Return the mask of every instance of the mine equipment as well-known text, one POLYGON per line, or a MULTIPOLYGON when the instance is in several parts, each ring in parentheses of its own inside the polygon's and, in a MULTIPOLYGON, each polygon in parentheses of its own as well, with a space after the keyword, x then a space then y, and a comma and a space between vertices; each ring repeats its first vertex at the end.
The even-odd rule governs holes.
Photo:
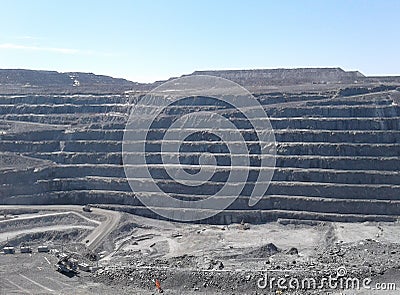
POLYGON ((92 212, 91 206, 90 205, 86 205, 84 206, 83 206, 82 210, 85 212, 92 212))
POLYGON ((49 252, 49 250, 48 246, 41 245, 43 246, 38 246, 38 252, 41 253, 45 253, 49 252))
POLYGON ((15 248, 10 246, 5 247, 3 249, 3 253, 6 254, 14 254, 15 252, 15 248))
POLYGON ((69 254, 61 253, 59 261, 54 265, 57 267, 57 271, 62 272, 60 273, 70 274, 74 275, 78 273, 78 264, 77 260, 72 258, 73 253, 69 254))
POLYGON ((27 246, 21 246, 20 248, 20 252, 23 253, 31 253, 32 251, 31 247, 27 246))

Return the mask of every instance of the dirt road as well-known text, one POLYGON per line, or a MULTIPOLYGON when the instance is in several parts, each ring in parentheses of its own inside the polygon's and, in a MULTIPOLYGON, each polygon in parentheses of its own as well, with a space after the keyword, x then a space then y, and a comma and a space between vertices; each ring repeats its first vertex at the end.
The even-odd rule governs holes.
POLYGON ((89 249, 93 250, 97 248, 104 239, 111 233, 113 229, 115 229, 119 222, 120 218, 120 213, 115 211, 107 210, 103 209, 93 208, 93 213, 105 216, 106 220, 101 223, 89 236, 85 238, 83 242, 90 240, 86 245, 89 249))
MULTIPOLYGON (((66 205, 56 206, 57 205, 40 206, 34 205, 30 206, 22 205, 11 206, 1 205, 0 210, 25 209, 31 209, 47 211, 56 211, 55 213, 35 214, 30 214, 27 216, 20 216, 15 219, 4 220, 0 222, 5 222, 15 220, 22 220, 40 218, 48 216, 53 216, 69 214, 73 214, 77 215, 85 220, 98 225, 90 234, 81 241, 82 243, 87 243, 85 245, 92 250, 95 250, 108 235, 113 230, 116 228, 120 219, 120 213, 115 211, 108 210, 95 208, 92 209, 92 214, 100 215, 105 217, 105 220, 100 222, 100 221, 87 217, 88 214, 83 215, 81 206, 66 205), (85 242, 89 239, 88 243, 85 242)), ((30 232, 34 229, 29 229, 30 232)))

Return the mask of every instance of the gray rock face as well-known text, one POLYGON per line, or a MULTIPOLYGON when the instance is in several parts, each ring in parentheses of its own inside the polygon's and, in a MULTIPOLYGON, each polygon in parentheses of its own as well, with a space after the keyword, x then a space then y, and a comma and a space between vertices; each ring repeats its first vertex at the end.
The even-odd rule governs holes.
MULTIPOLYGON (((241 195, 226 211, 207 221, 216 223, 245 222, 260 222, 282 218, 346 221, 395 220, 400 214, 400 114, 398 86, 393 83, 382 88, 375 84, 362 84, 355 90, 346 84, 337 84, 335 89, 315 90, 313 84, 309 84, 308 90, 294 91, 287 93, 255 93, 258 99, 270 117, 277 143, 277 163, 273 180, 265 196, 255 207, 248 207, 248 191, 255 178, 249 177, 248 183, 241 195)), ((0 204, 76 204, 97 203, 153 217, 158 217, 142 205, 131 190, 125 177, 121 154, 123 133, 133 98, 125 95, 1 95, 0 103, 0 204)), ((152 173, 166 192, 179 199, 194 200, 220 189, 228 172, 222 171, 200 190, 184 188, 168 178, 162 168, 154 167, 152 173)), ((187 153, 180 158, 183 163, 197 164, 195 153, 205 148, 210 152, 219 152, 218 164, 229 165, 229 155, 220 144, 197 145, 196 138, 185 146, 187 153)), ((328 71, 321 76, 321 80, 340 80, 344 77, 363 79, 360 73, 347 73, 339 69, 328 71)), ((299 72, 278 70, 275 74, 279 77, 289 76, 303 83, 318 77, 299 79, 299 72)), ((182 109, 178 107, 168 114, 164 114, 162 120, 168 122, 182 114, 182 109)), ((228 116, 240 126, 240 119, 233 110, 220 109, 221 113, 228 116)), ((256 79, 251 75, 261 75, 260 81, 272 74, 255 72, 240 81, 256 79)), ((148 163, 157 163, 160 158, 156 150, 148 156, 148 163)), ((192 106, 193 111, 200 108, 219 109, 218 105, 205 105, 192 106)), ((158 138, 162 132, 161 127, 149 133, 149 138, 158 138)), ((229 73, 221 72, 220 76, 237 77, 243 74, 239 72, 229 73)), ((251 140, 254 133, 243 131, 244 138, 251 140)), ((303 70, 300 74, 308 76, 312 72, 303 70)))
POLYGON ((61 73, 54 71, 46 71, 15 69, 0 69, 0 93, 5 94, 20 94, 33 93, 37 94, 50 93, 110 93, 121 92, 135 88, 139 88, 146 85, 132 82, 124 79, 118 79, 102 75, 96 75, 92 73, 69 72, 65 73, 61 73))
POLYGON ((340 82, 347 83, 352 83, 364 79, 364 75, 357 71, 352 71, 348 72, 338 68, 297 68, 295 69, 271 69, 249 70, 239 70, 217 71, 196 71, 191 75, 211 75, 220 77, 234 81, 242 85, 259 85, 259 86, 267 84, 278 85, 292 85, 306 83, 336 83, 340 82))

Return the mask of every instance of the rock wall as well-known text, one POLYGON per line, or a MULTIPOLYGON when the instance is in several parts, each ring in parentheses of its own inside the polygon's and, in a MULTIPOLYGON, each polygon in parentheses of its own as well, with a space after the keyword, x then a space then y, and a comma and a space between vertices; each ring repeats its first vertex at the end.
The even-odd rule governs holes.
MULTIPOLYGON (((224 212, 212 218, 209 222, 222 223, 236 222, 245 219, 250 222, 262 222, 279 218, 294 218, 343 221, 394 220, 400 215, 400 107, 398 103, 399 92, 394 88, 380 88, 365 86, 361 92, 341 91, 282 93, 256 94, 258 99, 270 117, 277 143, 277 163, 273 180, 263 199, 253 208, 247 205, 248 198, 245 192, 224 212)), ((2 95, 0 101, 0 204, 76 204, 97 203, 157 218, 149 209, 143 207, 128 185, 122 165, 121 143, 132 97, 124 95, 2 95)), ((161 180, 163 188, 178 198, 195 199, 219 189, 226 176, 223 171, 200 192, 187 190, 164 177, 163 171, 156 168, 152 171, 161 180)), ((171 120, 181 112, 178 107, 174 113, 164 116, 163 120, 171 120)), ((218 160, 222 163, 229 163, 229 156, 222 153, 218 160)), ((196 163, 196 157, 188 156, 181 159, 187 163, 196 163)), ((157 155, 148 156, 149 163, 158 161, 157 155)), ((196 142, 192 142, 187 151, 196 151, 196 142)), ((216 145, 211 145, 209 150, 224 151, 216 145)), ((251 139, 252 134, 244 132, 244 136, 251 139)), ((241 120, 232 113, 233 120, 241 120)))

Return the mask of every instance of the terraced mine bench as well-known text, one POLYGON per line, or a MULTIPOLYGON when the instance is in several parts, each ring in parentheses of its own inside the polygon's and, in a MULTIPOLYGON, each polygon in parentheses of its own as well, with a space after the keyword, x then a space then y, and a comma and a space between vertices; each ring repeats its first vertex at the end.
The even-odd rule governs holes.
MULTIPOLYGON (((347 221, 386 220, 396 220, 400 213, 400 118, 399 93, 394 82, 384 87, 366 77, 364 82, 356 86, 341 83, 321 85, 294 86, 285 92, 253 91, 269 116, 277 142, 276 168, 272 182, 266 194, 255 207, 248 207, 248 196, 244 193, 225 211, 208 221, 218 223, 240 222, 243 218, 248 222, 261 222, 283 218, 347 221)), ((123 134, 132 101, 139 97, 123 95, 6 95, 0 96, 0 150, 2 162, 0 184, 0 204, 83 204, 95 203, 152 217, 159 217, 143 206, 129 187, 123 168, 121 150, 123 134)), ((177 198, 194 199, 218 189, 220 182, 210 182, 202 192, 194 190, 182 191, 176 183, 163 178, 162 171, 155 168, 154 173, 161 179, 163 188, 177 198)), ((220 152, 219 161, 229 163, 229 155, 225 155, 216 143, 208 147, 210 152, 220 152)), ((164 120, 171 120, 183 110, 177 107, 174 114, 164 116, 164 120)), ((187 163, 196 163, 192 154, 181 159, 187 163)), ((235 111, 220 109, 221 113, 231 112, 231 116, 235 121, 235 111)), ((196 152, 194 141, 186 152, 196 152)), ((147 159, 156 162, 159 156, 155 154, 147 159)), ((214 105, 202 105, 208 109, 219 109, 214 105)))

